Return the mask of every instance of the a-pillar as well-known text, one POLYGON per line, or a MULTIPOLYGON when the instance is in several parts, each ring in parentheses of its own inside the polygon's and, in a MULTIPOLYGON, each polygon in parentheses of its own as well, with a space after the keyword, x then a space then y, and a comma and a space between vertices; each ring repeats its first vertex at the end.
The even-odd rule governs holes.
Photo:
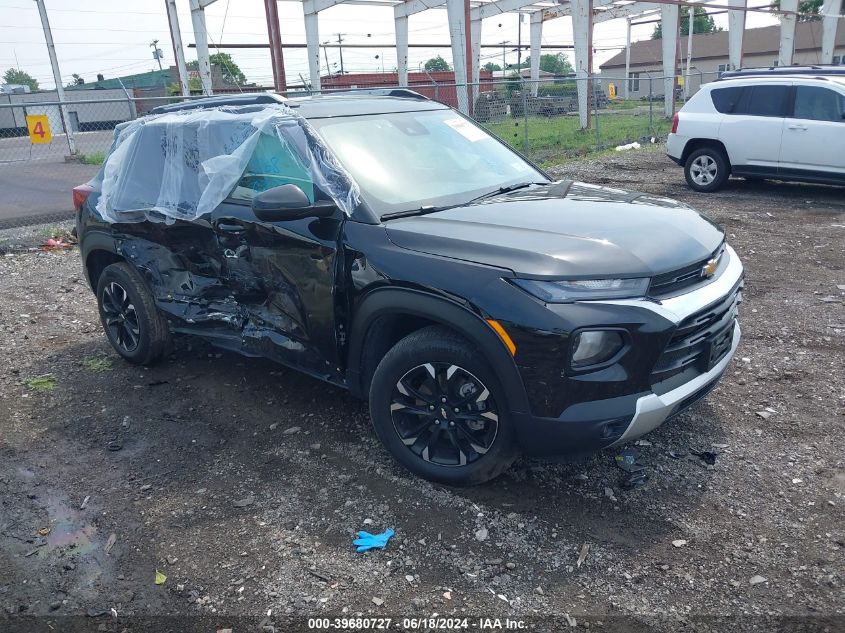
POLYGON ((575 67, 580 125, 581 129, 587 129, 590 125, 592 82, 588 78, 592 73, 592 18, 593 0, 571 0, 571 5, 575 54, 575 67))
POLYGON ((842 13, 842 6, 843 0, 825 0, 822 11, 823 18, 822 49, 822 54, 821 63, 826 64, 832 64, 834 52, 837 29, 840 14, 842 13))
POLYGON ((530 15, 530 74, 532 95, 536 96, 538 92, 540 64, 540 55, 542 35, 543 19, 543 11, 536 11, 530 15))
POLYGON ((736 10, 729 10, 729 60, 731 68, 735 70, 742 67, 743 47, 743 39, 746 20, 746 14, 747 0, 730 0, 729 7, 736 7, 736 10))
POLYGON ((780 16, 781 24, 779 52, 778 62, 779 66, 787 66, 792 65, 794 50, 794 42, 797 18, 795 14, 798 9, 798 0, 781 0, 780 7, 781 11, 792 12, 780 16))
POLYGON ((454 70, 458 108, 461 113, 469 115, 468 93, 466 87, 468 83, 466 45, 467 40, 465 8, 465 0, 446 0, 447 12, 454 70))
POLYGON ((675 90, 677 67, 679 20, 679 5, 674 5, 665 4, 661 6, 662 56, 664 83, 664 96, 665 116, 670 117, 674 114, 675 90))

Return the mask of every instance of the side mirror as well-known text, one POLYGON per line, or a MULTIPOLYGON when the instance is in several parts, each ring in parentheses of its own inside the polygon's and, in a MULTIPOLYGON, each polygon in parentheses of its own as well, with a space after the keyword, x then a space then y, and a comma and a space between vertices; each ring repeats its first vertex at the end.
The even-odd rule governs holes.
POLYGON ((312 205, 308 197, 300 187, 294 184, 286 184, 271 188, 256 195, 252 201, 252 209, 258 219, 268 222, 290 221, 310 217, 327 217, 332 215, 337 207, 332 203, 320 201, 312 205))

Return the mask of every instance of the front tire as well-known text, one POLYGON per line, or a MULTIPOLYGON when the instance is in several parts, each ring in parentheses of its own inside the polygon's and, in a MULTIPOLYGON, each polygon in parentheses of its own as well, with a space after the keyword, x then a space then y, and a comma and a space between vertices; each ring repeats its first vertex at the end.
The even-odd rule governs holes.
POLYGON ((97 286, 97 297, 100 319, 107 337, 115 351, 130 363, 141 365, 152 365, 159 361, 170 349, 171 339, 167 322, 156 307, 153 297, 146 283, 138 272, 131 265, 120 261, 105 268, 99 278, 97 286))
POLYGON ((722 151, 715 147, 705 147, 694 151, 690 154, 685 164, 684 173, 688 186, 695 191, 707 193, 716 191, 726 183, 730 174, 730 167, 728 159, 722 151))
POLYGON ((423 478, 448 485, 467 486, 489 481, 507 469, 517 456, 516 443, 503 388, 479 350, 474 349, 465 339, 443 327, 431 326, 410 334, 389 350, 375 370, 370 389, 370 411, 376 434, 393 457, 413 473, 423 478))

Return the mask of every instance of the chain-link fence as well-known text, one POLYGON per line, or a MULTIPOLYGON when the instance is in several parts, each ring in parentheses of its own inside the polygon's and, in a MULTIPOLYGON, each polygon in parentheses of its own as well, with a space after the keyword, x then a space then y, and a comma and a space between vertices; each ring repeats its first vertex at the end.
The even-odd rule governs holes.
MULTIPOLYGON (((665 107, 665 86, 674 87, 674 109, 680 109, 685 98, 682 77, 639 76, 633 98, 625 99, 624 79, 555 77, 533 82, 515 75, 501 80, 486 79, 474 84, 441 83, 431 79, 424 82, 416 81, 407 88, 453 107, 466 104, 469 115, 495 135, 536 162, 544 165, 628 144, 662 142, 671 126, 665 107), (587 128, 579 114, 579 83, 590 104, 587 128)), ((115 125, 144 115, 158 105, 180 101, 182 97, 138 97, 117 90, 106 95, 93 90, 72 92, 65 102, 58 102, 47 93, 0 96, 0 191, 0 227, 72 216, 72 188, 95 175, 109 150, 115 125)), ((341 76, 342 81, 326 82, 323 92, 397 88, 394 82, 356 82, 353 76, 341 76)), ((696 72, 695 88, 715 78, 696 72)), ((690 92, 694 82, 686 82, 690 92)))

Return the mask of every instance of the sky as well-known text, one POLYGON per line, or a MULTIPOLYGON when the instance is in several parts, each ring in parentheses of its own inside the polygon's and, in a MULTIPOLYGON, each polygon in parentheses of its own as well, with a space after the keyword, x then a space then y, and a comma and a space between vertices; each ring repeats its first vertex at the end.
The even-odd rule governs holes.
MULTIPOLYGON (((64 84, 76 72, 90 83, 100 72, 107 78, 158 69, 149 43, 158 38, 165 68, 174 63, 164 0, 45 0, 64 84)), ((339 5, 319 13, 320 41, 336 40, 339 32, 347 44, 372 44, 372 49, 343 49, 344 66, 347 72, 377 72, 396 68, 392 9, 357 5, 339 5)), ((55 86, 37 7, 33 0, 0 0, 0 75, 8 68, 21 68, 36 78, 43 90, 55 86)), ((205 10, 210 43, 247 43, 268 42, 263 0, 218 0, 205 10)), ((432 9, 409 17, 409 39, 411 43, 449 43, 445 9, 432 9)), ((624 48, 626 31, 624 18, 597 24, 594 30, 594 68, 624 48)), ((272 86, 272 74, 268 49, 228 50, 251 82, 272 86)), ((519 19, 516 13, 485 19, 482 28, 482 44, 498 44, 505 40, 515 46, 519 36, 519 19)), ((282 43, 305 43, 302 7, 298 1, 283 1, 278 3, 282 43)), ((570 18, 559 18, 543 24, 543 44, 573 44, 570 18)), ((284 53, 288 83, 294 83, 300 74, 307 79, 308 69, 305 49, 286 49, 284 53)), ((186 46, 194 41, 187 0, 176 0, 186 59, 196 59, 195 50, 186 46)), ((413 70, 438 53, 451 63, 451 49, 410 48, 409 69, 413 70)), ((776 24, 775 17, 749 12, 746 28, 776 24)), ((655 24, 644 24, 632 28, 632 40, 648 39, 655 24)), ((490 60, 501 65, 502 49, 482 49, 482 64, 490 60)), ((338 49, 326 49, 332 71, 338 70, 338 49)), ((529 41, 528 16, 522 24, 522 43, 529 41)), ((727 30, 727 14, 714 16, 717 24, 727 30)), ((517 52, 508 50, 507 63, 516 63, 517 52)), ((325 57, 321 54, 321 71, 325 74, 325 57)), ((749 3, 758 7, 767 3, 763 0, 749 3)), ((726 5, 728 0, 713 0, 714 4, 726 5)))

